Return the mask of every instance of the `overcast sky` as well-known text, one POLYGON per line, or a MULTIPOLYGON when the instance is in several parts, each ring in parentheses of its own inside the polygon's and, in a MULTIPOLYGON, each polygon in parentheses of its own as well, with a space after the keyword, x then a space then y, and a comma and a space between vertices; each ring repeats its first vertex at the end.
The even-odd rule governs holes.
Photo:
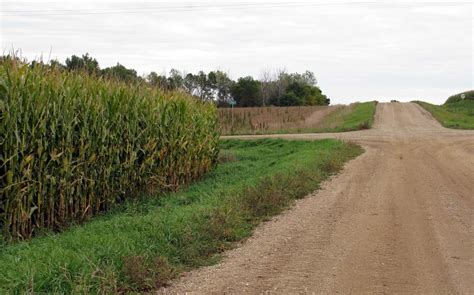
POLYGON ((114 65, 118 62, 144 75, 152 71, 162 73, 174 68, 188 72, 207 71, 218 69, 226 71, 234 78, 249 75, 257 77, 266 69, 286 68, 290 72, 314 71, 319 85, 334 103, 348 103, 353 101, 398 99, 403 100, 420 99, 442 104, 448 95, 473 88, 473 6, 472 2, 442 1, 416 1, 305 1, 177 1, 25 1, 1 0, 1 47, 5 53, 13 48, 21 50, 22 56, 31 60, 43 55, 43 59, 56 58, 63 62, 66 57, 87 52, 97 59, 101 67, 114 65))

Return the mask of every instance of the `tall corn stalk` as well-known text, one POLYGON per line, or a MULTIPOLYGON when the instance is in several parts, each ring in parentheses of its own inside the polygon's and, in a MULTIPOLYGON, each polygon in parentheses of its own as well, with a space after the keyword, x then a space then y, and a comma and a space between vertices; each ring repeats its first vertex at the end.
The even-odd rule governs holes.
POLYGON ((16 60, 2 60, 0 66, 0 223, 5 238, 23 239, 31 237, 38 228, 58 229, 107 209, 112 205, 134 195, 145 186, 152 185, 163 190, 174 190, 207 172, 215 165, 218 152, 218 139, 216 110, 212 104, 198 101, 181 92, 166 93, 141 85, 130 85, 81 73, 71 73, 46 66, 37 65, 32 67, 16 60))

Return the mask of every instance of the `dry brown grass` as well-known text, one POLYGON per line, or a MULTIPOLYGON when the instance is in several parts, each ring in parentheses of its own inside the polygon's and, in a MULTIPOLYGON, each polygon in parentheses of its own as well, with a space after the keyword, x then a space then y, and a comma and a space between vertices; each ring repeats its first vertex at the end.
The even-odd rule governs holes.
POLYGON ((326 132, 341 132, 368 129, 371 127, 375 111, 376 102, 368 102, 360 103, 356 102, 349 105, 321 106, 283 107, 263 107, 224 109, 218 109, 220 129, 222 135, 264 134, 283 133, 303 133, 326 132))
POLYGON ((227 151, 223 150, 221 150, 218 155, 218 160, 217 158, 218 163, 221 163, 234 162, 238 161, 237 157, 233 154, 227 151))
POLYGON ((140 256, 124 257, 123 272, 127 280, 131 281, 130 286, 134 287, 131 290, 126 288, 122 291, 125 293, 132 291, 147 291, 161 287, 166 286, 168 281, 176 276, 176 273, 174 269, 164 257, 158 256, 154 257, 140 256))
POLYGON ((343 106, 302 106, 300 107, 264 107, 236 108, 232 109, 228 108, 222 108, 218 110, 221 129, 222 134, 236 134, 269 133, 281 130, 307 129, 312 128, 318 128, 320 123, 325 116, 343 106))

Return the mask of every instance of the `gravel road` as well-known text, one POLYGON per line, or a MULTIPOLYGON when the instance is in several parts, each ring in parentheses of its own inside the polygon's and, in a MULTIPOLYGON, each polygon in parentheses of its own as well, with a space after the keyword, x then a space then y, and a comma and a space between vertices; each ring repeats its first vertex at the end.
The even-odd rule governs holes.
POLYGON ((327 294, 394 293, 439 294, 474 294, 474 234, 473 230, 474 202, 474 132, 445 129, 418 105, 411 103, 382 103, 377 106, 374 128, 370 130, 333 134, 303 134, 233 137, 249 139, 264 137, 303 139, 336 138, 356 142, 367 150, 363 155, 347 163, 343 171, 325 183, 321 190, 296 203, 294 207, 257 228, 254 235, 234 250, 228 251, 220 264, 195 270, 185 274, 166 289, 161 289, 157 293, 240 294, 273 294, 304 293, 327 294))

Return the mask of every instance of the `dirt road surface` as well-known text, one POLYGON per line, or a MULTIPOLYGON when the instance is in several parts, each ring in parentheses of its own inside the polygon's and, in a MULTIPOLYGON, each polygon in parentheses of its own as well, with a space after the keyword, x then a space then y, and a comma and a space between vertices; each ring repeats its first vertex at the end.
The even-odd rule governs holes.
POLYGON ((360 143, 367 152, 348 163, 342 172, 327 182, 320 191, 297 202, 293 208, 258 227, 254 235, 239 247, 226 253, 222 263, 187 273, 166 289, 161 289, 159 293, 237 294, 250 293, 290 294, 299 293, 331 294, 390 293, 430 294, 474 294, 474 234, 473 230, 474 202, 474 132, 445 129, 418 105, 410 103, 378 104, 373 130, 334 134, 307 134, 240 137, 242 138, 275 137, 293 139, 339 138, 360 143))

